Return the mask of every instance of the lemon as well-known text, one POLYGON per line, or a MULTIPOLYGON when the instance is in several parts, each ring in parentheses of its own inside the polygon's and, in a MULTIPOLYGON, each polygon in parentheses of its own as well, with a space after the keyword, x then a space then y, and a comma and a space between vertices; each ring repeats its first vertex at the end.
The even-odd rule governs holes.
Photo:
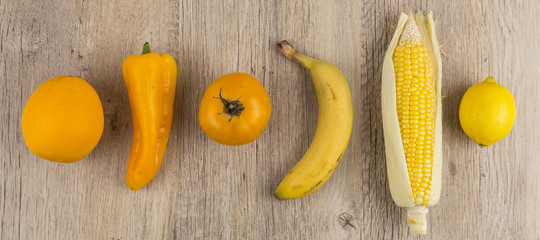
POLYGON ((101 137, 104 125, 104 117, 101 102, 95 90, 84 79, 67 76, 60 76, 47 81, 38 87, 30 97, 24 109, 22 117, 22 130, 25 141, 29 149, 37 156, 48 160, 65 163, 77 161, 85 157, 95 148, 101 137))
POLYGON ((489 146, 507 136, 513 127, 516 112, 515 107, 515 102, 512 93, 505 87, 497 84, 492 77, 488 77, 485 81, 471 86, 465 93, 461 101, 459 109, 459 117, 462 129, 468 136, 482 147, 489 146))

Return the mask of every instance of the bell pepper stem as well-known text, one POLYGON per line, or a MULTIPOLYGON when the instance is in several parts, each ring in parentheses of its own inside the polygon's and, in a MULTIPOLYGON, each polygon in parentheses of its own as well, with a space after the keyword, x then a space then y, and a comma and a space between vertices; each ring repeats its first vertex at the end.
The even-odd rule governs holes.
POLYGON ((150 48, 150 44, 147 42, 146 42, 143 47, 142 55, 143 53, 143 55, 151 52, 150 48))

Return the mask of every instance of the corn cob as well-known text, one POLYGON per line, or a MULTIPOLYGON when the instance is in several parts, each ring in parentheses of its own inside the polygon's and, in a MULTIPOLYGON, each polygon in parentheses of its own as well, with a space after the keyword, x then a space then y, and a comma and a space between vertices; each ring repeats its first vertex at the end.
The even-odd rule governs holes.
POLYGON ((394 69, 396 77, 396 99, 398 118, 401 136, 406 158, 407 169, 415 203, 420 204, 427 205, 429 199, 431 188, 431 178, 434 126, 434 107, 433 103, 434 89, 433 80, 430 71, 431 63, 414 18, 409 18, 403 35, 401 36, 400 41, 393 54, 394 69))
POLYGON ((432 14, 425 16, 401 15, 398 26, 386 55, 383 67, 382 98, 383 122, 389 183, 392 196, 397 205, 401 207, 408 207, 408 221, 412 232, 419 234, 425 234, 427 230, 426 215, 428 211, 426 207, 434 205, 438 202, 440 196, 442 155, 441 114, 440 92, 441 66, 440 52, 433 25, 432 14))

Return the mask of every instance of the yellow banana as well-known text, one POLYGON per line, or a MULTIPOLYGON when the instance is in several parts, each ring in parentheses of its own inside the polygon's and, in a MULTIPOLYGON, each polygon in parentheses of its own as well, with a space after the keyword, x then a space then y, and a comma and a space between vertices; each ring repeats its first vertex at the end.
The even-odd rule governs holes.
POLYGON ((296 61, 310 71, 312 79, 316 92, 319 106, 318 123, 314 138, 309 148, 303 157, 282 181, 275 192, 275 196, 281 200, 300 198, 305 196, 315 191, 323 185, 332 174, 339 163, 346 149, 351 135, 353 118, 353 112, 351 94, 346 80, 342 73, 332 64, 322 61, 310 58, 296 51, 286 40, 277 45, 281 52, 289 59, 296 61))

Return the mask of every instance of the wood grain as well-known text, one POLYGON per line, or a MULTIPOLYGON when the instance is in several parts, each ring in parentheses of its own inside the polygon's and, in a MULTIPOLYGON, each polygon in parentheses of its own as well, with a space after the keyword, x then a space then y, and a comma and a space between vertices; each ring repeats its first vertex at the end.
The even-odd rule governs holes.
POLYGON ((396 207, 390 196, 386 175, 380 104, 380 82, 383 57, 400 11, 433 11, 436 17, 439 36, 446 54, 443 70, 444 159, 443 190, 440 203, 430 209, 428 239, 540 239, 540 210, 536 205, 540 195, 540 126, 536 121, 540 116, 540 57, 540 34, 535 23, 539 21, 540 4, 533 0, 515 1, 494 0, 474 1, 313 1, 167 1, 40 1, 0 1, 0 215, 0 239, 407 239, 419 239, 408 232, 404 209, 396 207), (307 149, 315 132, 317 109, 315 93, 308 73, 297 64, 284 58, 276 49, 275 43, 285 38, 307 55, 334 63, 348 79, 354 101, 354 126, 349 148, 336 172, 320 190, 303 199, 280 202, 272 194, 275 187, 307 149), (147 187, 137 192, 128 191, 124 181, 132 133, 129 104, 121 73, 121 61, 131 54, 138 54, 145 40, 151 42, 153 51, 170 54, 178 61, 179 79, 172 130, 162 169, 147 187), (87 158, 72 164, 59 164, 40 159, 29 151, 22 136, 20 118, 27 99, 41 83, 57 75, 71 75, 84 78, 95 88, 102 100, 105 116, 105 129, 100 143, 87 158), (267 89, 273 105, 273 113, 267 129, 256 142, 238 147, 221 146, 207 137, 198 126, 197 111, 204 89, 215 79, 230 72, 246 72, 258 78, 267 89), (465 89, 491 75, 514 93, 517 106, 517 118, 514 128, 508 137, 489 148, 481 149, 464 134, 459 125, 458 106, 465 89))

